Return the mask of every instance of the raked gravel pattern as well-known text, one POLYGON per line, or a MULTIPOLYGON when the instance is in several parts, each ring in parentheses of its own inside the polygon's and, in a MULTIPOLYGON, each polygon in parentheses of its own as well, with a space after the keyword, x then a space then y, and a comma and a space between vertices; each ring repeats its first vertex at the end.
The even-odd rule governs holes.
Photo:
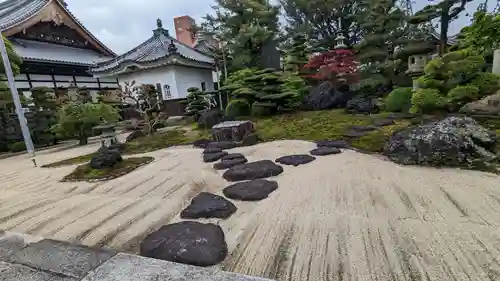
MULTIPOLYGON (((319 157, 311 163, 297 167, 284 166, 284 174, 269 179, 279 182, 279 188, 266 199, 258 202, 233 201, 239 210, 227 220, 201 220, 220 224, 225 233, 230 254, 221 266, 224 270, 285 281, 354 280, 392 281, 401 280, 500 280, 500 178, 492 174, 454 169, 438 169, 400 166, 376 157, 345 150, 341 154, 319 157)), ((222 171, 216 171, 199 157, 202 150, 184 147, 176 147, 145 154, 155 158, 154 162, 118 179, 99 183, 60 183, 60 179, 73 170, 75 166, 50 169, 33 167, 26 155, 0 160, 0 229, 80 243, 91 246, 110 247, 137 254, 140 241, 163 225, 180 221, 179 214, 197 194, 203 191, 222 195, 222 189, 230 184, 221 177, 222 171)), ((230 153, 242 153, 251 161, 275 159, 282 156, 305 153, 315 148, 315 144, 301 141, 277 141, 244 148, 231 149, 230 153)), ((58 152, 41 154, 38 159, 40 165, 95 151, 96 147, 89 146, 58 152)))

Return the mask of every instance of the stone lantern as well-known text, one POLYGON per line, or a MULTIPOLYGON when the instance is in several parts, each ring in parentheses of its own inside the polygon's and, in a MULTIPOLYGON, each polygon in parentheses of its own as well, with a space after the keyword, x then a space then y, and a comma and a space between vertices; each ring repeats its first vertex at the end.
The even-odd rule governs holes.
POLYGON ((415 54, 408 57, 408 67, 407 74, 411 76, 413 79, 413 90, 416 90, 418 87, 416 80, 416 79, 424 74, 424 69, 427 64, 429 61, 429 56, 426 54, 415 54))
POLYGON ((95 130, 100 130, 101 132, 100 139, 101 137, 101 143, 102 147, 109 147, 113 145, 118 143, 116 136, 115 125, 106 123, 101 125, 100 125, 93 128, 95 130))

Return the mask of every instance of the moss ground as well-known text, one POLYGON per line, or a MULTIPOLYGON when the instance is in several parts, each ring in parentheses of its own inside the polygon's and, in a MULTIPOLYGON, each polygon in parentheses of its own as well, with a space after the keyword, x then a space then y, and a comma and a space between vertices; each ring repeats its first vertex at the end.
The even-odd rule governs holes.
POLYGON ((129 173, 140 167, 153 161, 155 159, 151 157, 138 157, 136 158, 128 158, 117 164, 112 168, 105 169, 99 170, 91 168, 89 164, 85 164, 77 167, 72 173, 64 177, 62 181, 67 181, 71 182, 78 181, 98 181, 114 179, 129 173))

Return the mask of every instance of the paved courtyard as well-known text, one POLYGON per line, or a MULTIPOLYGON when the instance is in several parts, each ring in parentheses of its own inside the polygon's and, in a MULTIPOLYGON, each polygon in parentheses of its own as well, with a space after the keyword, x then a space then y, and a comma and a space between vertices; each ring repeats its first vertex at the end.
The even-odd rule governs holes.
MULTIPOLYGON (((225 232, 230 254, 221 267, 226 270, 250 275, 284 280, 500 280, 500 181, 498 176, 480 172, 445 169, 440 170, 414 167, 402 167, 378 158, 346 150, 342 154, 322 157, 309 164, 297 167, 284 167, 286 172, 275 178, 280 186, 269 198, 259 202, 234 202, 238 209, 232 217, 224 221, 210 220, 221 225, 225 232)), ((75 166, 52 169, 35 168, 26 155, 0 160, 0 229, 101 247, 109 247, 136 254, 140 241, 149 233, 166 224, 179 221, 179 214, 201 190, 222 195, 222 188, 228 185, 219 172, 201 161, 201 150, 185 147, 177 147, 146 154, 155 157, 154 162, 126 176, 104 183, 60 183, 60 179, 73 170, 75 166)), ((272 160, 285 155, 308 152, 315 144, 299 141, 280 141, 231 150, 244 154, 250 161, 268 159, 272 160)), ((95 151, 98 146, 91 146, 55 152, 45 151, 38 156, 39 165, 46 164, 95 151)))

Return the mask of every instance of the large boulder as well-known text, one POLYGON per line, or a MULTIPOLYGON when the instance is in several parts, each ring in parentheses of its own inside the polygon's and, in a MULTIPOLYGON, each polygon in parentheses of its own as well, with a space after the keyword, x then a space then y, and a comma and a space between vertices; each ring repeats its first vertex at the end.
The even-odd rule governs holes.
POLYGON ((220 226, 213 224, 206 224, 188 221, 163 226, 157 231, 152 233, 143 240, 140 246, 140 254, 143 256, 167 261, 200 266, 213 266, 223 261, 227 255, 228 251, 224 233, 220 226))
POLYGON ((284 171, 282 167, 269 160, 264 160, 238 165, 233 167, 226 171, 223 175, 224 179, 228 181, 239 181, 260 179, 279 175, 284 171))
POLYGON ((191 204, 185 209, 181 212, 180 217, 183 219, 215 218, 219 218, 224 219, 229 218, 237 209, 235 205, 223 197, 213 194, 205 192, 202 192, 192 199, 191 204))
POLYGON ((469 103, 463 106, 459 111, 466 114, 477 115, 500 115, 500 93, 499 93, 486 97, 480 100, 469 103))
POLYGON ((329 109, 333 108, 335 103, 334 96, 334 88, 332 82, 325 82, 321 84, 310 89, 310 93, 306 96, 304 101, 305 105, 308 109, 315 110, 320 110, 329 109))
POLYGON ((141 130, 136 130, 129 134, 126 139, 126 142, 130 142, 135 140, 146 136, 146 134, 141 130))
POLYGON ((254 130, 254 124, 250 121, 226 121, 213 126, 212 131, 212 138, 217 141, 225 141, 240 142, 244 140, 248 135, 252 134, 254 130))
POLYGON ((221 119, 223 115, 221 111, 218 109, 212 109, 207 111, 200 116, 198 120, 198 124, 201 128, 210 129, 214 126, 220 123, 221 119))
POLYGON ((452 166, 459 166, 474 167, 486 165, 490 161, 495 159, 496 155, 492 152, 496 142, 496 138, 494 133, 481 126, 474 119, 467 117, 448 117, 448 118, 435 122, 410 128, 394 133, 386 144, 383 152, 393 161, 400 164, 409 165, 452 166))
POLYGON ((119 151, 115 149, 109 149, 105 147, 101 147, 92 157, 90 164, 91 168, 96 169, 102 169, 111 168, 115 166, 115 165, 123 160, 121 156, 119 151))
POLYGON ((223 192, 225 196, 231 199, 245 201, 256 201, 261 200, 267 198, 269 194, 276 190, 278 187, 278 183, 274 181, 270 181, 261 179, 253 180, 252 181, 240 182, 229 186, 224 189, 223 192))
POLYGON ((352 114, 359 113, 366 114, 377 113, 379 110, 378 104, 377 100, 369 97, 358 97, 348 101, 346 105, 346 112, 349 113, 354 113, 352 114))

